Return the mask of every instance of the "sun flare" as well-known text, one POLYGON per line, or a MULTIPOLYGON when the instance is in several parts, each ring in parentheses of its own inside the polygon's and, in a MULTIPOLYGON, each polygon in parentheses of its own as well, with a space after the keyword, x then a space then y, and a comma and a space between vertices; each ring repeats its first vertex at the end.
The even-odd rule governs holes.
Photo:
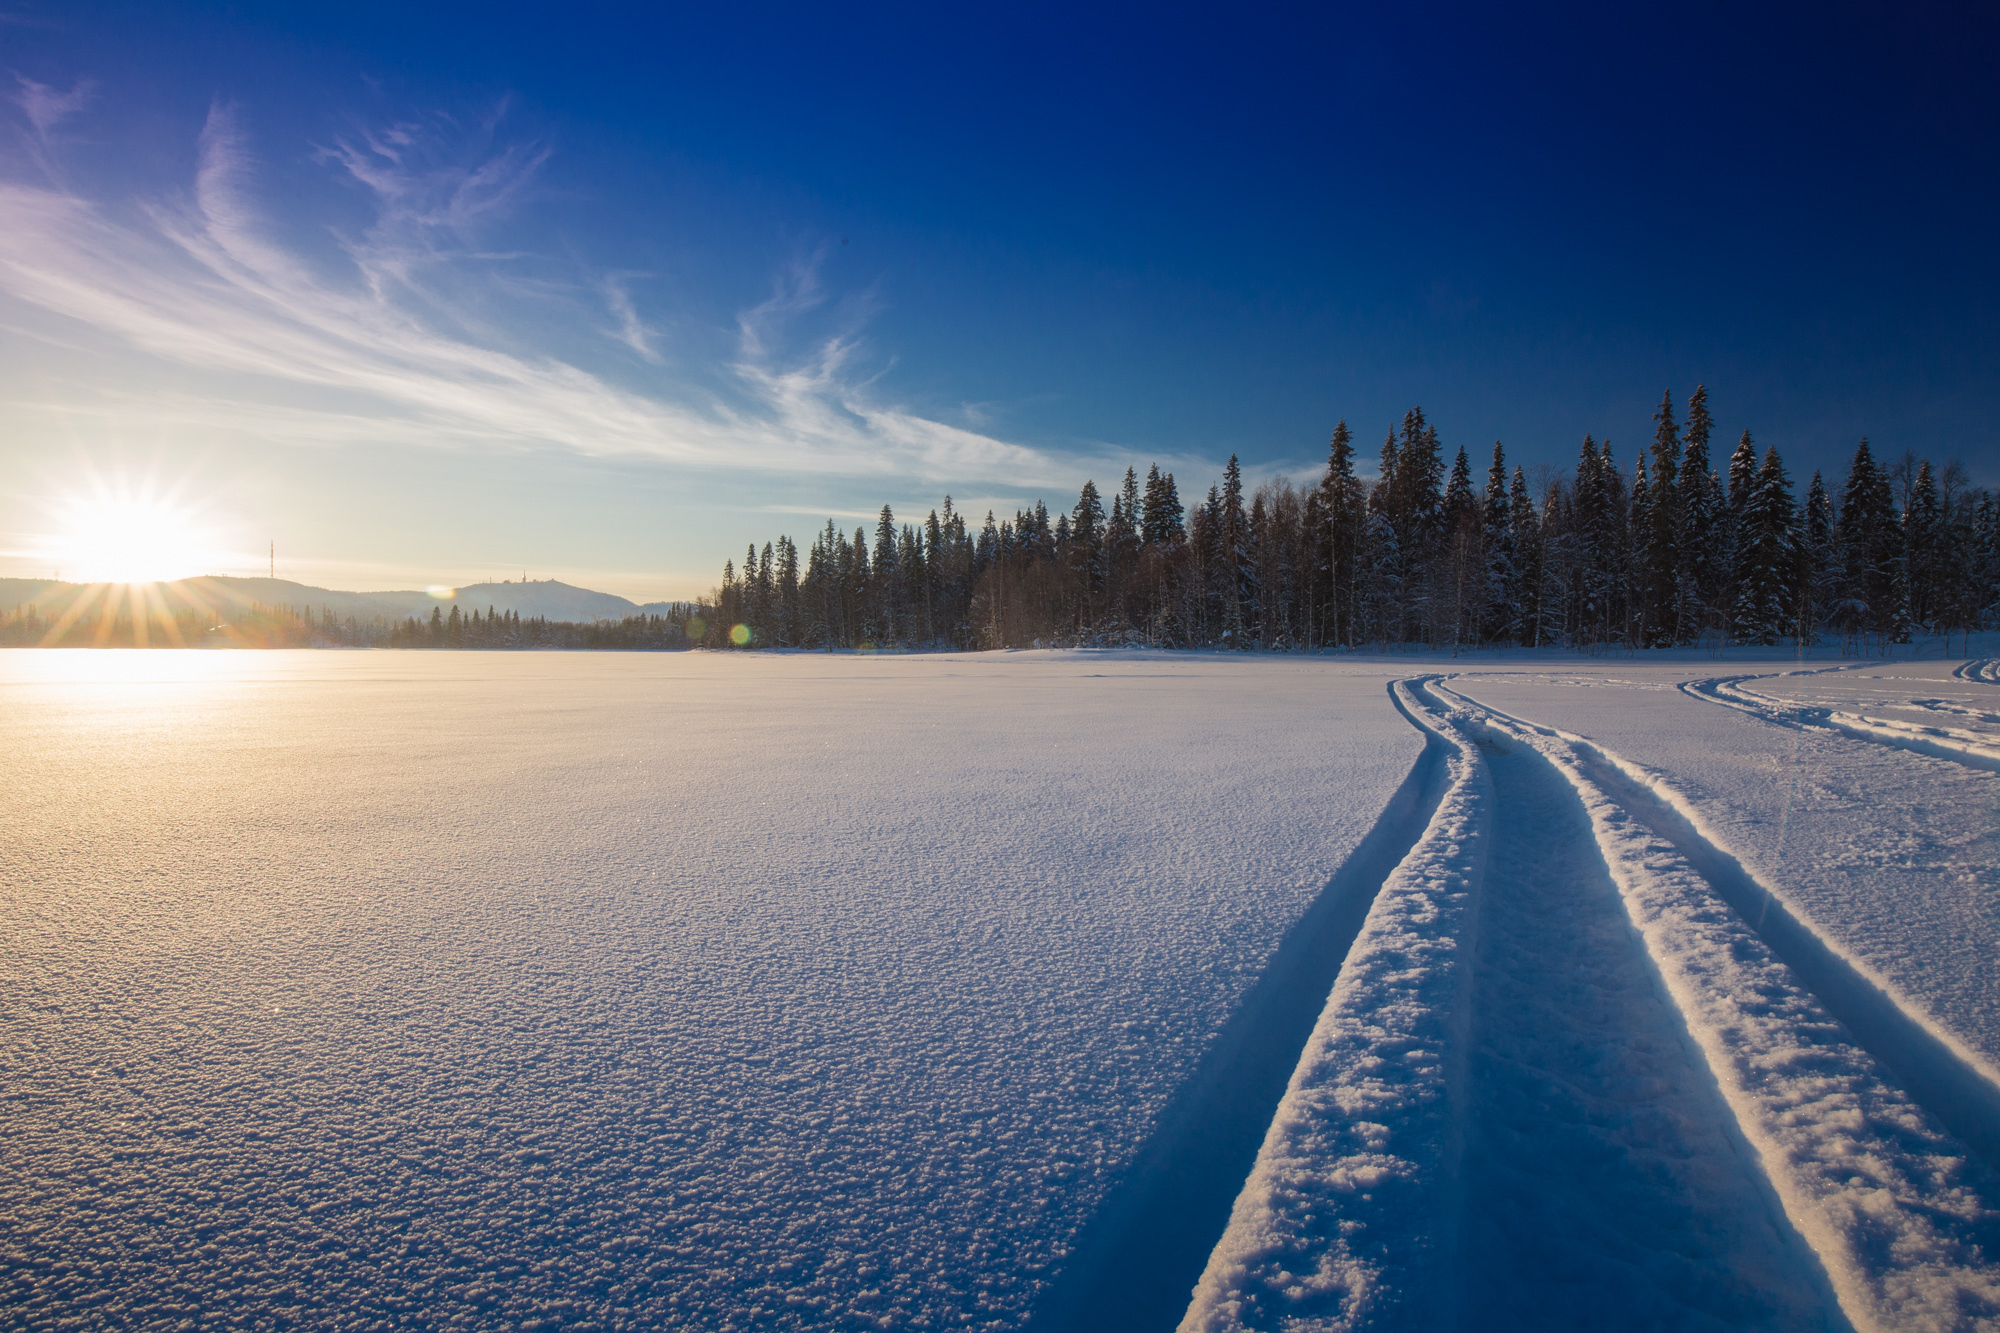
POLYGON ((207 531, 194 513, 170 501, 147 495, 98 494, 69 501, 61 510, 61 526, 52 541, 49 558, 64 579, 76 582, 137 583, 174 580, 202 573, 211 556, 207 531))

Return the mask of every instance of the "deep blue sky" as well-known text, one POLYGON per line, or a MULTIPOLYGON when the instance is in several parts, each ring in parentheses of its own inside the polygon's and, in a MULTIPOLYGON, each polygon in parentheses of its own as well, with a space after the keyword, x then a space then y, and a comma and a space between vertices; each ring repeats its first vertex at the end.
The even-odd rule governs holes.
POLYGON ((1449 445, 1567 464, 1585 431, 1611 435, 1628 463, 1662 389, 1707 384, 1723 429, 1779 446, 1798 475, 1842 468, 1855 440, 1964 460, 1980 482, 2000 484, 1995 130, 2000 130, 2000 22, 1957 9, 1544 8, 1030 9, 1022 6, 594 7, 45 5, 15 1, 0 22, 0 79, 7 81, 9 216, 0 219, 1 383, 17 424, 0 446, 7 572, 36 573, 54 552, 35 516, 81 484, 172 489, 239 556, 275 531, 298 576, 350 585, 461 581, 521 566, 641 596, 691 592, 744 543, 880 504, 1071 502, 1076 483, 1159 457, 1199 491, 1232 450, 1261 474, 1316 466, 1334 420, 1346 417, 1371 451, 1390 423, 1421 402, 1449 445), (467 407, 496 373, 512 385, 502 409, 467 407), (217 325, 250 331, 209 348, 217 325))

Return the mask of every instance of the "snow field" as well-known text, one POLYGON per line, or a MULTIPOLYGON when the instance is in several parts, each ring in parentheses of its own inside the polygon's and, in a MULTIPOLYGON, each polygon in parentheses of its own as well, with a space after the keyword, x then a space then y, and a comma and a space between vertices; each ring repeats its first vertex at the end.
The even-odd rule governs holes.
POLYGON ((1104 654, 891 658, 708 654, 0 653, 0 746, 9 756, 8 819, 0 831, 0 1305, 10 1326, 179 1324, 760 1329, 1021 1327, 1068 1260, 1072 1243, 1291 927, 1370 828, 1422 748, 1384 693, 1388 669, 1311 662, 1104 654))
MULTIPOLYGON (((2000 1269, 1986 1258, 2000 1219, 2000 1180, 1953 1139, 1858 1047, 1673 846, 1612 799, 1592 776, 1581 739, 1484 710, 1483 726, 1541 753, 1573 786, 1647 949, 1789 1218, 1820 1258, 1848 1319, 1862 1329, 1962 1329, 2000 1326, 2000 1269)), ((1600 762, 1619 762, 1599 749, 1600 762)))

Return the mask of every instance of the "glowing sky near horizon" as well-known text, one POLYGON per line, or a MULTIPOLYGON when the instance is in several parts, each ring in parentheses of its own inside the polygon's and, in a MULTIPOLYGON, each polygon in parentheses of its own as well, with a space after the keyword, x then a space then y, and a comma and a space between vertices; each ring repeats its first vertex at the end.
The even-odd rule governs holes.
POLYGON ((1336 418, 1371 445, 1410 404, 1423 403, 1451 448, 1503 441, 1520 462, 1566 465, 1586 429, 1632 453, 1661 390, 1707 383, 1723 428, 1780 446, 1797 477, 1841 466, 1856 437, 1966 462, 1977 482, 2000 485, 1993 246, 1996 26, 1984 15, 1607 15, 1594 9, 1210 12, 669 7, 641 17, 617 9, 353 5, 338 10, 14 1, 0 15, 0 575, 39 576, 92 561, 170 573, 260 573, 275 539, 280 575, 341 588, 417 587, 529 572, 645 599, 697 593, 748 540, 865 522, 885 500, 913 519, 947 493, 973 514, 1049 499, 1157 459, 1200 493, 1233 451, 1254 477, 1315 471, 1336 418), (103 495, 176 522, 143 562, 89 531, 139 532, 103 495))

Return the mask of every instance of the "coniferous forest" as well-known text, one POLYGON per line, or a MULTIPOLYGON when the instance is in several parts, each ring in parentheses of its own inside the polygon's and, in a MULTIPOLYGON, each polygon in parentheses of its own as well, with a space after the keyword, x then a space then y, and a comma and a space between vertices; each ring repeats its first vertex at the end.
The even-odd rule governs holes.
POLYGON ((1052 515, 1044 504, 973 528, 948 498, 920 524, 899 523, 886 504, 873 528, 845 533, 830 521, 804 555, 783 536, 725 565, 702 638, 709 647, 1002 647, 1104 645, 1300 650, 1519 645, 1589 649, 1837 642, 1850 653, 2000 624, 2000 519, 1992 494, 1969 485, 1961 465, 1910 456, 1884 464, 1863 438, 1835 487, 1815 472, 1800 494, 1779 454, 1744 433, 1732 447, 1716 440, 1705 389, 1697 387, 1680 419, 1670 392, 1658 406, 1651 443, 1622 463, 1610 441, 1585 437, 1574 470, 1531 477, 1494 443, 1489 460, 1447 451, 1419 407, 1382 443, 1376 480, 1357 477, 1355 440, 1344 421, 1334 431, 1325 473, 1314 486, 1269 481, 1248 495, 1234 456, 1207 495, 1188 501, 1171 473, 1128 470, 1109 500, 1089 481, 1070 510, 1052 515))

